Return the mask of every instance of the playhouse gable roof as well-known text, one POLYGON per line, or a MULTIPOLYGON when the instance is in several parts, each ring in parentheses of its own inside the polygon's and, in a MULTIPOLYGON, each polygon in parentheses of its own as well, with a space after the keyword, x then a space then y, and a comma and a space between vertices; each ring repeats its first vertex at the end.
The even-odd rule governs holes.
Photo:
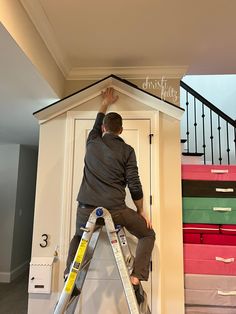
POLYGON ((132 83, 126 80, 124 80, 114 75, 111 75, 107 77, 90 85, 85 88, 50 105, 34 113, 34 116, 42 123, 77 107, 85 102, 90 100, 100 95, 102 90, 106 89, 108 87, 112 87, 116 90, 150 107, 154 110, 157 110, 177 119, 180 120, 184 111, 183 109, 167 101, 165 101, 154 95, 138 87, 132 83))

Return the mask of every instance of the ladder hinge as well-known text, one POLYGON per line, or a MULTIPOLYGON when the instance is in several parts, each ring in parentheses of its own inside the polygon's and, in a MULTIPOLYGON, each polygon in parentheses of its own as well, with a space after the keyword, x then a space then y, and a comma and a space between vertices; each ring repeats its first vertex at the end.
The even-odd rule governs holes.
POLYGON ((150 195, 150 205, 152 205, 152 195, 150 195))
POLYGON ((149 143, 152 144, 152 137, 155 135, 153 134, 149 134, 149 143))

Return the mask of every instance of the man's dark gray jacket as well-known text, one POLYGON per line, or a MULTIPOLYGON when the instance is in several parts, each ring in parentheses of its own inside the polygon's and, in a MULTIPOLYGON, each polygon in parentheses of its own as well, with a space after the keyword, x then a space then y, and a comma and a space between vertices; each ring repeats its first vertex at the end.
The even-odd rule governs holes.
POLYGON ((138 170, 134 149, 129 145, 124 142, 122 138, 111 133, 102 134, 101 126, 105 115, 102 113, 98 113, 95 123, 87 139, 83 179, 81 185, 77 199, 81 203, 94 206, 101 206, 110 209, 120 209, 126 207, 125 200, 126 193, 125 190, 127 184, 133 200, 140 200, 143 196, 142 187, 139 179, 138 170))

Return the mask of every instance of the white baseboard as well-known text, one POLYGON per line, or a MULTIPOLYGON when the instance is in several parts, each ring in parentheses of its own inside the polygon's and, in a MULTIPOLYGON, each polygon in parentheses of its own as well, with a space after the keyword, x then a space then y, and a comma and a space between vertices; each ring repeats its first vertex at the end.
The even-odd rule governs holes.
POLYGON ((9 272, 0 272, 0 282, 7 283, 11 282, 23 273, 29 268, 29 261, 26 261, 14 269, 9 272))
POLYGON ((5 283, 9 283, 10 281, 10 272, 0 272, 0 282, 5 283))
POLYGON ((26 271, 27 271, 27 270, 29 267, 29 263, 30 261, 28 260, 26 261, 11 271, 11 281, 12 281, 18 277, 20 275, 26 271))

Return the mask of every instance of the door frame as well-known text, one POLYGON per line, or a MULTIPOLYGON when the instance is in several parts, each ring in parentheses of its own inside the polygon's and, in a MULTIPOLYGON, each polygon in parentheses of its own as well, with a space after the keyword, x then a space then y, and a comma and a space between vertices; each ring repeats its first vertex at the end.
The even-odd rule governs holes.
MULTIPOLYGON (((66 120, 65 145, 64 171, 62 205, 60 235, 59 256, 60 262, 60 273, 63 273, 65 266, 69 245, 71 238, 70 232, 71 228, 71 223, 72 213, 72 185, 74 157, 75 122, 76 119, 85 120, 96 119, 97 111, 77 111, 68 111, 66 120)), ((152 221, 153 227, 157 235, 160 233, 160 226, 159 195, 160 195, 159 172, 159 111, 151 110, 150 109, 146 111, 125 111, 119 112, 124 119, 135 120, 139 120, 146 119, 150 120, 150 134, 152 134, 151 139, 152 142, 150 146, 150 171, 150 192, 152 196, 152 204, 150 205, 152 216, 152 221)), ((160 306, 160 288, 161 276, 159 264, 159 237, 158 235, 153 249, 152 260, 152 272, 149 274, 152 276, 151 285, 152 295, 151 299, 152 305, 152 313, 157 314, 160 306), (158 280, 158 284, 154 284, 156 280, 158 280)))

